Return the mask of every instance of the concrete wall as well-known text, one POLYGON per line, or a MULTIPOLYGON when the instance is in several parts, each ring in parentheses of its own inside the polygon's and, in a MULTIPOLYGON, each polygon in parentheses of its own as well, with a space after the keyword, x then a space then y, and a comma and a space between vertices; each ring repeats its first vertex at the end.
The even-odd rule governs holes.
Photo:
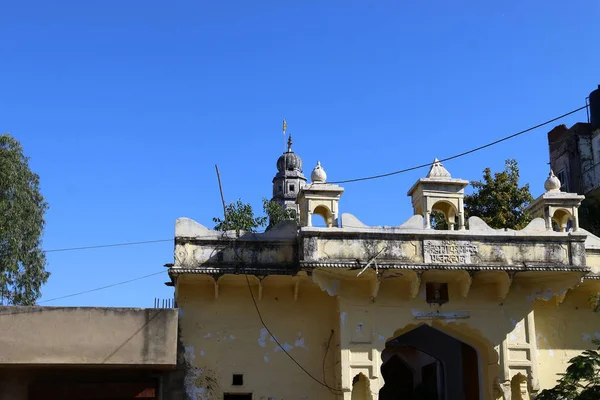
POLYGON ((0 366, 21 365, 87 365, 172 366, 176 365, 177 345, 177 309, 84 308, 74 307, 0 307, 0 366))

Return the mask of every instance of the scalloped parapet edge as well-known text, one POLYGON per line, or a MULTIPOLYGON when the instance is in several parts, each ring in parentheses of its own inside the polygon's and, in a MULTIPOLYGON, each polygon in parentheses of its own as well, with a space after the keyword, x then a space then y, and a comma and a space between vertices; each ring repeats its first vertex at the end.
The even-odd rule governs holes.
POLYGON ((421 214, 416 214, 412 216, 405 222, 398 227, 400 229, 424 229, 424 218, 421 214))
POLYGON ((524 227, 521 231, 526 232, 544 232, 548 230, 545 223, 544 219, 540 218, 534 218, 528 225, 524 227))
POLYGON ((344 228, 362 228, 369 227, 361 221, 356 217, 353 215, 349 213, 343 213, 341 216, 341 227, 344 228))

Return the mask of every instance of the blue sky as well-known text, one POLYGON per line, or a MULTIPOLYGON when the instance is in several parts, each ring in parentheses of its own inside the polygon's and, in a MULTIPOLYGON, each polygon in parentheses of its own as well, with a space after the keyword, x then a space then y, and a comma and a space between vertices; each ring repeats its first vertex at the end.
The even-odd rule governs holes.
MULTIPOLYGON (((214 164, 219 163, 227 201, 243 198, 260 211, 261 197, 270 196, 276 161, 283 149, 281 120, 284 116, 307 175, 319 159, 331 180, 341 180, 392 171, 453 155, 536 124, 584 105, 584 99, 600 82, 598 49, 600 4, 597 0, 559 1, 313 1, 130 1, 5 1, 0 10, 0 129, 19 138, 41 180, 42 190, 50 205, 43 247, 49 249, 173 238, 175 218, 186 216, 212 227, 212 217, 222 213, 214 164)), ((173 261, 171 242, 48 254, 50 277, 41 301, 161 271, 162 265, 173 261)), ((530 183, 534 196, 541 194, 548 167, 547 133, 555 124, 445 165, 455 178, 479 179, 485 166, 499 171, 508 157, 519 160, 523 183, 530 183)), ((426 169, 382 179, 346 185, 340 207, 370 225, 396 225, 411 217, 408 189, 426 169)), ((58 305, 152 306, 154 297, 170 298, 166 273, 129 284, 43 304, 58 305)), ((587 120, 585 110, 561 121, 568 125, 587 120)))

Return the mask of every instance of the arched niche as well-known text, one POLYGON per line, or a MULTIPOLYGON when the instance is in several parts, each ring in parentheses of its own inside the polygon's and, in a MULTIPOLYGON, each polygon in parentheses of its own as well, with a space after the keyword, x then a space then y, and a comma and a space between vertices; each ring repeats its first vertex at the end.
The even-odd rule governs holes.
MULTIPOLYGON (((326 227, 332 227, 333 225, 333 214, 332 212, 327 206, 323 205, 317 205, 312 212, 311 218, 314 218, 315 214, 316 215, 322 217, 325 222, 326 227)), ((314 222, 313 224, 314 219, 311 222, 311 226, 315 226, 314 222)))
POLYGON ((563 208, 557 208, 551 216, 552 221, 555 222, 557 227, 559 231, 564 232, 568 230, 570 221, 572 226, 574 221, 574 217, 572 213, 569 209, 563 208))
POLYGON ((351 400, 373 400, 373 398, 370 387, 370 381, 363 373, 359 373, 353 378, 353 382, 351 396, 351 400))
MULTIPOLYGON (((444 217, 446 221, 448 231, 449 230, 454 230, 455 228, 457 213, 458 215, 457 205, 447 200, 437 200, 432 204, 431 208, 431 212, 436 212, 440 212, 444 217)), ((430 212, 430 218, 431 214, 430 212)))

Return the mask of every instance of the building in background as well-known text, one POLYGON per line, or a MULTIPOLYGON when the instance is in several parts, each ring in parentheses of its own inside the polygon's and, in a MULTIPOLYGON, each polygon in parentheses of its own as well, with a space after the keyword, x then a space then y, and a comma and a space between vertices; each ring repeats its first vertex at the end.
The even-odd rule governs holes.
MULTIPOLYGON (((600 291, 600 239, 579 228, 578 208, 584 196, 565 192, 560 180, 551 173, 544 185, 546 191, 529 208, 535 219, 523 230, 492 229, 476 216, 465 221, 463 199, 468 181, 454 178, 436 159, 426 177, 418 180, 409 191, 415 215, 399 227, 371 227, 337 208, 344 188, 327 182, 327 175, 320 164, 312 171, 310 184, 301 184, 295 200, 300 222, 287 221, 264 233, 246 233, 237 238, 234 232, 215 232, 186 217, 175 221, 175 264, 168 270, 176 291, 185 375, 184 390, 189 399, 259 400, 264 399, 334 399, 345 400, 409 398, 424 391, 431 399, 464 400, 510 398, 511 393, 522 392, 524 397, 555 385, 572 357, 594 346, 591 339, 598 333, 591 297, 600 291), (431 229, 429 218, 433 211, 443 212, 447 221, 458 221, 445 231, 431 229), (323 218, 323 227, 314 227, 313 218, 323 218)), ((295 157, 292 170, 278 165, 279 172, 300 170, 295 157)), ((389 200, 374 197, 373 202, 389 200)))
POLYGON ((563 185, 562 190, 586 195, 588 197, 600 198, 600 86, 589 95, 589 123, 577 123, 570 128, 560 124, 548 133, 548 139, 550 158, 550 165, 563 185))

